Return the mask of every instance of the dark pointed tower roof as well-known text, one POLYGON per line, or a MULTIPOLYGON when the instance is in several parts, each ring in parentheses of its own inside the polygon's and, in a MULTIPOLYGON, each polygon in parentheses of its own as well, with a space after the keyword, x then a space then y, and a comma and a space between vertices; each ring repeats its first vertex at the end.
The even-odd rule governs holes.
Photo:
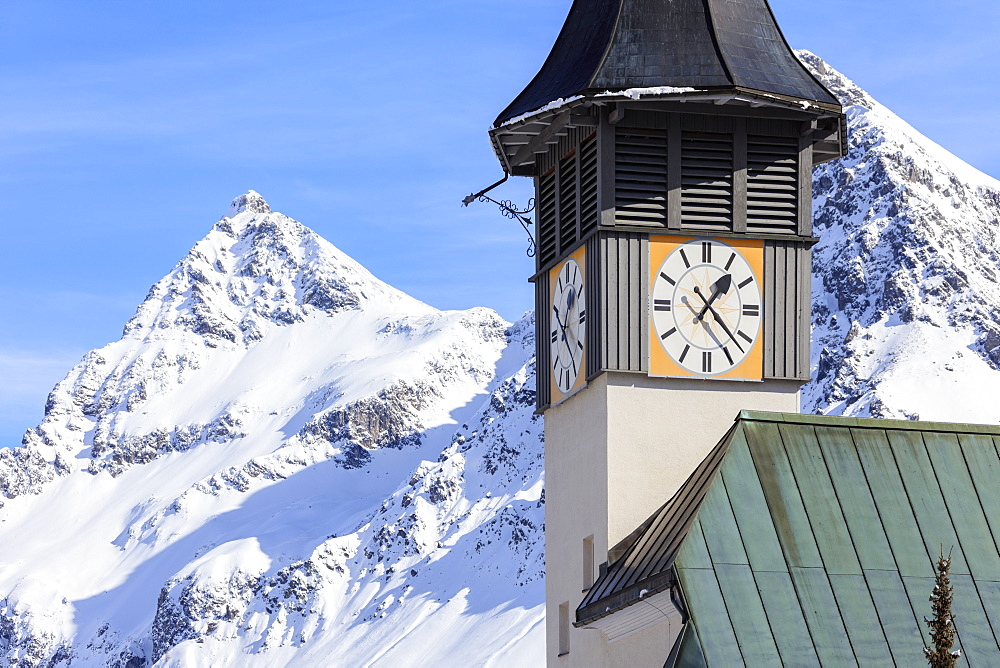
POLYGON ((761 94, 839 108, 839 101, 798 62, 783 36, 766 0, 575 0, 563 28, 547 60, 533 80, 496 119, 495 127, 560 99, 640 88, 675 88, 717 92, 728 90, 761 94))

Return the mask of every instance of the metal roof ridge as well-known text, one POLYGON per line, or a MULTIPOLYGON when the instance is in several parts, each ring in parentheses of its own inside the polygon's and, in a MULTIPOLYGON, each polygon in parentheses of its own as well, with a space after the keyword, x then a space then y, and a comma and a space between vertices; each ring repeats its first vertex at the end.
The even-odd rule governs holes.
POLYGON ((868 429, 960 433, 1000 435, 1000 425, 969 423, 955 423, 935 421, 907 420, 903 419, 832 416, 813 414, 789 413, 747 410, 741 410, 736 421, 784 423, 795 424, 804 424, 816 426, 836 426, 868 429))

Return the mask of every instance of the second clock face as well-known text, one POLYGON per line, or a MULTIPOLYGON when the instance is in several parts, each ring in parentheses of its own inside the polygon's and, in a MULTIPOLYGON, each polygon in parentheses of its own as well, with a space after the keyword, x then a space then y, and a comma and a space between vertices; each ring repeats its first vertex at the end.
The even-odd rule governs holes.
POLYGON ((569 394, 577 384, 580 372, 583 368, 586 330, 585 325, 586 316, 583 274, 577 261, 571 257, 562 266, 555 277, 555 284, 553 292, 552 311, 550 315, 550 349, 553 379, 558 390, 563 394, 569 394))
MULTIPOLYGON (((652 284, 650 309, 654 336, 672 361, 685 372, 695 376, 714 377, 727 374, 744 362, 755 348, 761 329, 761 291, 758 278, 750 264, 738 248, 718 240, 694 239, 677 245, 666 257, 656 271, 652 284)), ((759 379, 759 373, 749 375, 759 379)))

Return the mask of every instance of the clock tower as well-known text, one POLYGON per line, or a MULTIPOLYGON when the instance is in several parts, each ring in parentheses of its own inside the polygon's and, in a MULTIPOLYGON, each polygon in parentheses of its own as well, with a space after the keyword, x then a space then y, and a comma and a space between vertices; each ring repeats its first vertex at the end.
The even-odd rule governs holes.
POLYGON ((537 331, 538 409, 545 418, 547 665, 662 665, 677 632, 669 611, 632 626, 628 632, 574 626, 576 607, 601 570, 641 524, 679 488, 733 423, 740 410, 798 412, 800 385, 809 379, 811 203, 812 165, 842 156, 846 142, 843 110, 835 97, 803 67, 785 42, 766 0, 575 0, 555 45, 538 74, 496 120, 490 138, 506 174, 534 178, 537 210, 535 286, 537 331))

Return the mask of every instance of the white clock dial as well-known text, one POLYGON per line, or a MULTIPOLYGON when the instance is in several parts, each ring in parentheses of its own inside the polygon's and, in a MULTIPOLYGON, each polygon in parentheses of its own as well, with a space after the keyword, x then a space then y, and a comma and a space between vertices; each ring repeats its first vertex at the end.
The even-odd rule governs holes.
POLYGON ((556 278, 552 308, 550 314, 550 349, 553 378, 558 389, 564 394, 570 392, 575 386, 582 367, 585 350, 585 327, 586 311, 583 276, 578 263, 573 259, 568 259, 563 265, 556 278))
POLYGON ((667 355, 678 365, 692 374, 707 377, 725 374, 740 364, 751 351, 761 332, 761 292, 757 277, 739 250, 719 240, 697 239, 682 244, 670 253, 658 269, 653 284, 650 304, 654 333, 667 355))

